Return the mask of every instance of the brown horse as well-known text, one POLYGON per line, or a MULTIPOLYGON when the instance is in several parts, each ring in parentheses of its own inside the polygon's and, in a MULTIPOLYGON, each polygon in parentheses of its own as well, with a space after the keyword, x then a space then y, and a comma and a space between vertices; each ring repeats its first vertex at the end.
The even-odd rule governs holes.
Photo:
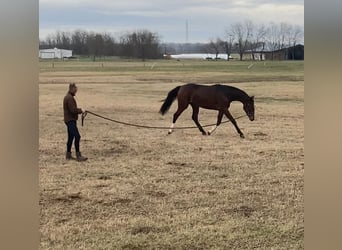
POLYGON ((212 134, 217 127, 221 124, 223 113, 230 120, 235 127, 241 138, 245 137, 239 128, 235 120, 228 110, 229 106, 232 101, 239 101, 243 103, 243 108, 250 120, 254 121, 254 96, 249 96, 243 91, 235 87, 217 84, 217 85, 208 86, 191 83, 185 85, 176 87, 169 92, 166 99, 161 107, 159 112, 163 115, 168 111, 171 105, 176 98, 178 99, 178 108, 173 117, 173 121, 169 131, 171 135, 176 121, 181 114, 188 106, 190 104, 193 110, 192 117, 193 120, 203 135, 212 134), (202 127, 198 120, 199 107, 207 109, 218 110, 217 122, 213 129, 212 129, 206 133, 202 127))

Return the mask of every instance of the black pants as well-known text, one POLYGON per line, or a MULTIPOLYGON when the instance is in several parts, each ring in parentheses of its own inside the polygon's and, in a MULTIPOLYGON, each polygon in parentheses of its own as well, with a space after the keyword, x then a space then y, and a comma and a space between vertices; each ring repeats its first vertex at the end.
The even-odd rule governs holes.
POLYGON ((76 152, 78 152, 80 151, 79 148, 80 139, 81 137, 78 130, 76 121, 74 120, 72 120, 65 123, 67 127, 68 136, 67 147, 67 152, 71 152, 72 145, 74 138, 75 140, 75 148, 76 152))

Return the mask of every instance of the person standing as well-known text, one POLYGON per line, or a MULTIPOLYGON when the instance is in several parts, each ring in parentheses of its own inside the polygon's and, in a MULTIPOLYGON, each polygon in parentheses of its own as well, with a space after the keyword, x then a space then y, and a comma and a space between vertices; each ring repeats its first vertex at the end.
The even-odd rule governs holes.
POLYGON ((75 83, 69 83, 69 90, 64 98, 63 103, 64 117, 64 121, 67 127, 67 131, 68 137, 67 144, 66 159, 68 160, 75 159, 72 155, 71 150, 73 141, 75 139, 74 144, 76 152, 76 160, 79 161, 86 161, 88 158, 81 155, 80 148, 80 141, 81 137, 79 132, 77 126, 78 115, 83 113, 82 109, 78 108, 76 101, 74 97, 76 94, 78 89, 75 83))

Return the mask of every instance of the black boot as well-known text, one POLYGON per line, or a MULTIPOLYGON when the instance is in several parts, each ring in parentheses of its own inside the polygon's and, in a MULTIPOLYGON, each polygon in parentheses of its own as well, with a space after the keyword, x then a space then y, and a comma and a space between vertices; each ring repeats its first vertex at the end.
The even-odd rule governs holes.
POLYGON ((88 158, 81 155, 81 152, 76 152, 77 161, 86 161, 88 158))
POLYGON ((73 157, 71 152, 66 152, 66 160, 75 160, 75 158, 73 157))

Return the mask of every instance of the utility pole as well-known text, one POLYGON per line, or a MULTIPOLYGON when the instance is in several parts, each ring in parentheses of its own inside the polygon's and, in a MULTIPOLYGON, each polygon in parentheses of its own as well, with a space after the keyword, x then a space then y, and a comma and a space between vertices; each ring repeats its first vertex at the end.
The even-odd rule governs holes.
POLYGON ((186 30, 186 43, 190 42, 189 41, 189 32, 188 19, 186 19, 186 25, 185 23, 186 28, 185 26, 186 30))

